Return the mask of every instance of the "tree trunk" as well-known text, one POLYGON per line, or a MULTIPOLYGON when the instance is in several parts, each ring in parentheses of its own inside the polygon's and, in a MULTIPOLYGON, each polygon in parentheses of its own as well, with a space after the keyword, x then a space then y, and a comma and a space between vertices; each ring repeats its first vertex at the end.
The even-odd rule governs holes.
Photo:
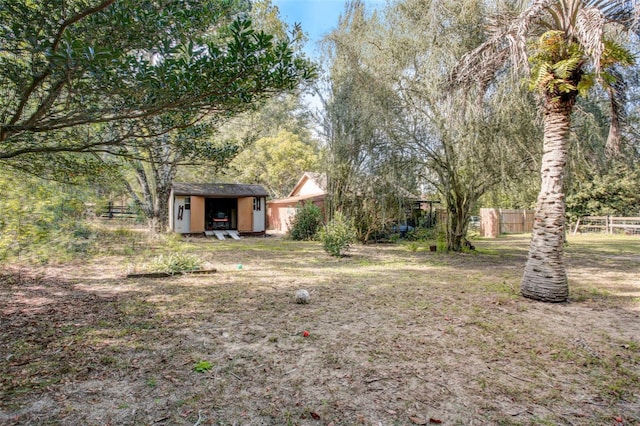
POLYGON ((148 154, 148 163, 151 176, 147 176, 147 180, 152 179, 153 187, 151 202, 151 211, 148 217, 149 224, 149 228, 152 233, 162 233, 167 232, 169 225, 169 200, 171 187, 177 171, 175 164, 179 158, 177 153, 174 153, 165 135, 157 140, 149 149, 148 154))
POLYGON ((618 105, 614 100, 615 94, 613 89, 609 89, 609 93, 611 98, 610 109, 611 121, 608 135, 605 147, 605 151, 608 157, 615 158, 620 155, 620 140, 621 136, 620 119, 620 113, 618 105))
POLYGON ((440 173, 440 180, 445 188, 444 196, 448 211, 446 232, 447 234, 447 251, 461 252, 464 247, 472 247, 467 238, 466 239, 471 211, 484 191, 478 188, 473 188, 472 185, 461 183, 451 170, 452 169, 445 170, 447 175, 440 173))
POLYGON ((458 252, 462 250, 466 237, 468 223, 469 211, 464 206, 457 206, 449 209, 447 232, 447 250, 458 252))
POLYGON ((560 100, 548 99, 545 106, 544 123, 544 150, 541 169, 541 188, 538 196, 529 254, 522 281, 521 292, 524 297, 547 302, 565 302, 568 298, 568 284, 563 256, 565 217, 565 200, 563 183, 568 154, 568 135, 570 128, 570 116, 573 105, 573 98, 560 100))
POLYGON ((153 228, 152 231, 158 233, 162 233, 167 232, 169 223, 169 200, 171 187, 169 182, 169 185, 159 185, 156 189, 156 199, 155 199, 153 215, 150 219, 150 228, 153 228))

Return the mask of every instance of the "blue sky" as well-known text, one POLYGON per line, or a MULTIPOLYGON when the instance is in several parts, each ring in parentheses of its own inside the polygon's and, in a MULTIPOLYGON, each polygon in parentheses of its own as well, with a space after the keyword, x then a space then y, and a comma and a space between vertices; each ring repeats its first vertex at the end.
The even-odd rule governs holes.
MULTIPOLYGON (((336 27, 339 15, 344 11, 344 6, 347 0, 272 0, 273 5, 278 6, 282 20, 292 25, 296 22, 301 24, 303 30, 309 37, 309 41, 307 45, 307 52, 312 55, 317 51, 317 43, 324 35, 336 27)), ((366 8, 381 7, 385 4, 385 0, 365 0, 366 8)))

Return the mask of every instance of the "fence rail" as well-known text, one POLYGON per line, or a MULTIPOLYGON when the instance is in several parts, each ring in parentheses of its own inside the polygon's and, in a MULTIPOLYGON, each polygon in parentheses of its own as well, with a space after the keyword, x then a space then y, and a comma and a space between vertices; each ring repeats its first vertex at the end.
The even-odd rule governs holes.
POLYGON ((640 234, 640 217, 626 217, 604 216, 586 216, 578 219, 572 234, 575 235, 579 232, 601 232, 611 234, 622 232, 626 234, 640 234))
POLYGON ((97 211, 97 216, 103 218, 110 218, 108 219, 117 218, 136 218, 136 213, 130 210, 129 206, 121 205, 115 205, 109 204, 108 207, 101 211, 97 211))

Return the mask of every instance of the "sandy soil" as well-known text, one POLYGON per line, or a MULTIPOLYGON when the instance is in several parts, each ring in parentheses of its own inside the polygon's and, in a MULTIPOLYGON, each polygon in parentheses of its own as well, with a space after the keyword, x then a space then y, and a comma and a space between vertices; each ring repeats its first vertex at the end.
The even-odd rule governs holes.
POLYGON ((566 256, 572 292, 571 303, 553 305, 524 300, 517 293, 526 251, 526 238, 478 241, 479 254, 449 255, 391 245, 355 247, 348 258, 332 259, 315 243, 295 243, 276 238, 225 242, 197 239, 181 248, 196 253, 218 269, 218 274, 148 279, 126 279, 131 258, 115 256, 43 268, 6 268, 0 279, 0 379, 0 424, 13 425, 409 425, 564 424, 569 425, 640 424, 640 241, 595 243, 587 238, 571 240, 566 256), (302 288, 311 291, 311 302, 305 306, 294 303, 295 291, 302 288))

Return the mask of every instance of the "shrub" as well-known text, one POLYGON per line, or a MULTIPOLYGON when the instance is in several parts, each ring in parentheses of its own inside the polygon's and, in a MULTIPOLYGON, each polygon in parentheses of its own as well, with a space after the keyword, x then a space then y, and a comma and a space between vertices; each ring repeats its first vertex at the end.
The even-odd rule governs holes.
POLYGON ((406 239, 410 241, 414 241, 423 242, 431 241, 436 239, 436 230, 433 228, 419 228, 414 229, 407 233, 406 239))
POLYGON ((158 256, 152 260, 150 267, 154 270, 160 272, 165 272, 171 274, 176 274, 176 273, 192 271, 201 269, 203 263, 197 256, 193 255, 179 253, 175 253, 166 256, 162 255, 158 256))
POLYGON ((420 244, 417 242, 413 241, 406 243, 406 248, 411 252, 417 252, 420 247, 420 244))
POLYGON ((343 256, 343 254, 356 239, 356 231, 352 221, 345 218, 341 212, 337 212, 332 219, 319 233, 320 239, 326 252, 333 256, 339 257, 343 256))
POLYGON ((322 224, 323 219, 321 209, 309 201, 299 207, 297 212, 291 223, 290 234, 291 238, 298 241, 305 240, 313 240, 315 237, 322 224))

